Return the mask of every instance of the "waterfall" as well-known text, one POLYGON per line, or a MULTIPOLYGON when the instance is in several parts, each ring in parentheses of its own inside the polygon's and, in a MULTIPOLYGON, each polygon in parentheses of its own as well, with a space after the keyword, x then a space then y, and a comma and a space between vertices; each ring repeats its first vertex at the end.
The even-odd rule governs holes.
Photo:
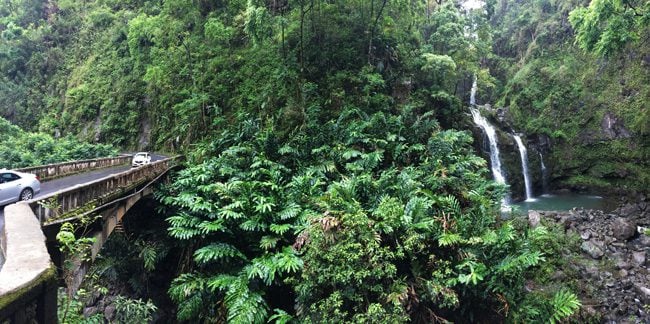
POLYGON ((497 138, 495 129, 480 113, 476 108, 470 108, 473 120, 477 125, 483 129, 488 138, 490 147, 490 156, 491 168, 495 181, 502 184, 507 184, 504 175, 503 175, 497 142, 497 138))
MULTIPOLYGON (((497 137, 495 128, 482 116, 476 106, 477 79, 476 74, 474 77, 470 95, 470 109, 474 123, 482 129, 488 138, 490 153, 490 159, 491 169, 495 182, 502 184, 507 185, 506 179, 502 170, 501 161, 499 155, 499 149, 497 143, 497 137)), ((510 199, 506 196, 502 201, 501 206, 502 211, 509 211, 510 207, 508 205, 510 199)))
POLYGON ((530 179, 528 167, 527 151, 519 135, 513 135, 518 147, 520 154, 522 165, 522 172, 524 176, 525 187, 526 195, 526 201, 533 201, 532 186, 530 182, 530 179))
POLYGON ((543 156, 541 152, 539 152, 541 167, 542 182, 543 192, 545 195, 548 191, 548 175, 546 165, 545 167, 543 156))
POLYGON ((470 106, 474 107, 476 104, 476 99, 477 85, 477 79, 476 75, 474 75, 473 82, 471 89, 470 96, 470 106))

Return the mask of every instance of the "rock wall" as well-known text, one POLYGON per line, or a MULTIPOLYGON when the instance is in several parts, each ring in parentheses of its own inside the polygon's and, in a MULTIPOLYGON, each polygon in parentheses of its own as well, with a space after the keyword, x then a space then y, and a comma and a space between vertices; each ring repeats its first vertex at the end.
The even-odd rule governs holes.
POLYGON ((578 259, 570 260, 567 268, 554 275, 565 280, 574 280, 577 284, 585 312, 600 316, 602 322, 613 323, 650 323, 650 261, 650 205, 645 196, 641 195, 634 202, 622 200, 619 208, 609 213, 597 210, 576 209, 566 212, 547 212, 529 211, 529 220, 532 226, 541 218, 551 219, 563 225, 568 235, 579 236, 581 241, 579 251, 581 255, 578 259), (576 274, 576 278, 566 278, 572 274, 576 274))

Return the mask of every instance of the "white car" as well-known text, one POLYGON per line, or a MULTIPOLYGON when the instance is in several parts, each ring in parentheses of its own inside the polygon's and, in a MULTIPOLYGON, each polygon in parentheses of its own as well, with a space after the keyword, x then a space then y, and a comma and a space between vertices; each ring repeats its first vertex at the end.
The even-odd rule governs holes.
POLYGON ((32 199, 35 195, 39 193, 41 189, 40 180, 37 175, 10 170, 0 169, 0 206, 9 204, 20 200, 23 201, 32 199))
POLYGON ((151 162, 151 157, 149 153, 147 152, 138 152, 133 156, 132 163, 132 167, 136 167, 148 164, 151 162))

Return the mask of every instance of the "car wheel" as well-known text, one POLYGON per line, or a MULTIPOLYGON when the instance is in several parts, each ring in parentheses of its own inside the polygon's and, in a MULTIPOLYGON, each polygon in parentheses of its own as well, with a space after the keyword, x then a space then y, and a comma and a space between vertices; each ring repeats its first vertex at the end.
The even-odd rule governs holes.
POLYGON ((24 201, 29 200, 33 198, 33 190, 29 188, 26 188, 22 190, 19 196, 19 200, 24 201))

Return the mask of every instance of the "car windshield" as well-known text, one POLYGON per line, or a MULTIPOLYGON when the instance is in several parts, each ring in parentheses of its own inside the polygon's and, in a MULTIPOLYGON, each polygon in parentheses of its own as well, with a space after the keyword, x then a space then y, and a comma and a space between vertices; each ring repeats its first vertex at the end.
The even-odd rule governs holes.
POLYGON ((138 157, 146 157, 147 155, 147 153, 138 153, 134 156, 137 158, 138 157))

